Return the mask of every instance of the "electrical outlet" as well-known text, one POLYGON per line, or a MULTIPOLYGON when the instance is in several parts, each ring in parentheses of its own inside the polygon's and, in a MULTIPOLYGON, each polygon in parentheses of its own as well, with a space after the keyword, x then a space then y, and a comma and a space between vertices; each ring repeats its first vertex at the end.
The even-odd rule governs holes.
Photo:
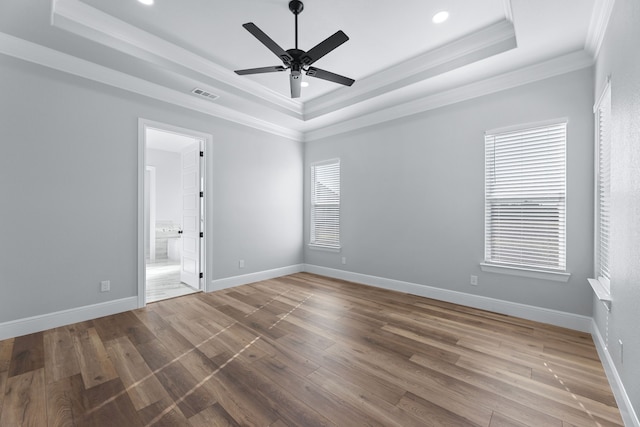
POLYGON ((242 259, 240 259, 238 265, 240 269, 243 269, 245 266, 245 261, 242 259))
POLYGON ((341 263, 342 265, 346 265, 347 263, 346 257, 342 257, 341 259, 341 263))
POLYGON ((101 284, 101 289, 100 287, 101 292, 109 292, 110 290, 110 281, 108 280, 104 280, 106 281, 101 281, 100 286, 101 284))
POLYGON ((470 285, 477 286, 478 284, 478 276, 474 275, 471 275, 470 278, 470 285))

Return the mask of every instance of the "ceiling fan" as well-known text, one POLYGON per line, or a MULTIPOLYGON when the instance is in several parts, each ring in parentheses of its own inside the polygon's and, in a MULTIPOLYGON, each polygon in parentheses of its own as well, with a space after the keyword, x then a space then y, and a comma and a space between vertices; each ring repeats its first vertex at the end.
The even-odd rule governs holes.
POLYGON ((295 17, 295 48, 286 51, 282 48, 252 22, 242 24, 245 28, 277 56, 282 60, 283 65, 239 70, 234 71, 239 75, 267 73, 290 70, 290 78, 291 98, 300 98, 302 80, 301 75, 303 71, 309 76, 349 86, 353 84, 355 80, 324 70, 310 66, 315 62, 348 40, 348 36, 343 31, 338 31, 317 45, 307 52, 298 49, 298 16, 302 11, 304 6, 302 1, 291 0, 288 7, 295 17))

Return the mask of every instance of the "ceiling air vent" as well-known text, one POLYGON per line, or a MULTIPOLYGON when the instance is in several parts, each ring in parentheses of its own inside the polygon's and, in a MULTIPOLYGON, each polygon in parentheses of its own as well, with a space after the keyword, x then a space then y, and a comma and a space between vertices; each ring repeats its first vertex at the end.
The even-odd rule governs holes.
POLYGON ((192 93, 202 97, 207 98, 211 100, 214 100, 220 97, 205 90, 198 88, 196 88, 191 91, 192 93))

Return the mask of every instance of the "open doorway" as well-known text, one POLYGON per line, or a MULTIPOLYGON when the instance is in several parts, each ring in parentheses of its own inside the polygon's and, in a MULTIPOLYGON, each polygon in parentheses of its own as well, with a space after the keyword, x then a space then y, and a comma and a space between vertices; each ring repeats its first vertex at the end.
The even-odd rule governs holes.
POLYGON ((141 121, 141 152, 143 160, 142 213, 143 232, 139 234, 143 241, 139 249, 143 252, 139 292, 140 307, 147 303, 180 296, 204 290, 204 202, 204 151, 207 138, 199 133, 147 121, 141 121))

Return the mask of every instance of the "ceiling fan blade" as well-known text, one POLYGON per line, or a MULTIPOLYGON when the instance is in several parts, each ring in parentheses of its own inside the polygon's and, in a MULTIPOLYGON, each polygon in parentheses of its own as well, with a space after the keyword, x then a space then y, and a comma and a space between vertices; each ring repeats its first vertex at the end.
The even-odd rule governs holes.
POLYGON ((274 41, 265 33, 261 30, 254 24, 254 23, 251 22, 243 24, 243 27, 249 31, 253 35, 269 49, 281 59, 286 64, 290 63, 293 59, 287 52, 274 41))
POLYGON ((329 81, 341 84, 347 86, 351 86, 355 81, 355 80, 324 70, 313 67, 309 67, 309 68, 306 74, 309 76, 329 81))
POLYGON ((235 70, 235 73, 239 75, 240 75, 267 73, 284 71, 288 69, 283 66, 269 66, 271 67, 266 67, 247 69, 239 70, 235 70))
POLYGON ((292 72, 290 76, 291 98, 299 98, 301 93, 301 89, 302 77, 300 73, 295 74, 297 73, 292 72))
POLYGON ((342 44, 349 40, 348 36, 344 32, 340 30, 320 43, 304 54, 301 58, 301 62, 305 65, 310 65, 324 56, 342 44))

